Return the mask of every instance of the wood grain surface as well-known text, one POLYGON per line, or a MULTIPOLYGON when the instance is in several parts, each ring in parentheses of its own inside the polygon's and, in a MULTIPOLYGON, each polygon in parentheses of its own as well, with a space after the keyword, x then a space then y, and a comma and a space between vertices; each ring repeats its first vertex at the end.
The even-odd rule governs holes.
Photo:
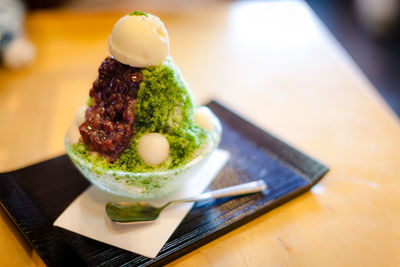
MULTIPOLYGON (((215 98, 256 124, 280 137, 326 164, 332 169, 312 191, 179 259, 171 265, 190 266, 394 266, 400 262, 400 182, 400 129, 398 120, 350 58, 324 28, 304 3, 300 1, 266 2, 206 2, 191 9, 142 9, 159 15, 168 28, 171 44, 171 54, 200 102, 215 98)), ((37 58, 32 66, 19 71, 0 70, 0 171, 9 171, 64 153, 63 142, 64 135, 78 107, 84 103, 101 61, 108 54, 106 40, 114 24, 124 12, 68 8, 32 12, 27 18, 27 30, 37 49, 37 58)), ((0 266, 34 266, 43 264, 25 243, 3 211, 0 217, 0 266)))

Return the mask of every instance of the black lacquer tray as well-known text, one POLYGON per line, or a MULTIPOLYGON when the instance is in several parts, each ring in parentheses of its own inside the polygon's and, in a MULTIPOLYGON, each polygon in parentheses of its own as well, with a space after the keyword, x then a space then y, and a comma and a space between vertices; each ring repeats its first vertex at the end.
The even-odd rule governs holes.
POLYGON ((220 148, 230 151, 231 159, 207 190, 212 190, 263 178, 268 186, 268 194, 256 194, 197 203, 185 218, 155 259, 150 259, 79 235, 53 226, 53 222, 74 199, 90 185, 79 173, 65 155, 12 172, 0 174, 0 200, 2 205, 27 239, 37 251, 47 265, 52 266, 102 265, 107 266, 132 266, 163 265, 209 242, 305 192, 318 182, 327 171, 327 167, 295 149, 277 138, 261 130, 217 103, 212 101, 209 106, 221 120, 223 127, 223 135, 220 148))

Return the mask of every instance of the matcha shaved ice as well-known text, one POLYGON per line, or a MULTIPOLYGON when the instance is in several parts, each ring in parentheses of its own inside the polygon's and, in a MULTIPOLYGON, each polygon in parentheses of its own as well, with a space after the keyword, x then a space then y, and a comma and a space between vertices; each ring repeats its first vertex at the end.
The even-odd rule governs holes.
POLYGON ((136 134, 128 147, 115 162, 111 163, 104 157, 96 153, 89 152, 87 144, 81 143, 77 143, 72 146, 72 152, 84 160, 93 164, 96 169, 111 170, 129 172, 148 172, 156 170, 170 170, 188 162, 194 157, 201 152, 202 146, 207 146, 211 139, 216 138, 212 133, 201 128, 194 122, 194 110, 196 105, 187 85, 178 69, 173 62, 171 58, 167 58, 161 65, 142 69, 143 81, 140 85, 135 108, 135 112, 136 116, 135 123, 136 134), (166 161, 160 165, 156 166, 151 166, 147 165, 142 161, 137 152, 137 142, 143 134, 156 132, 164 135, 170 144, 170 155, 166 161))
POLYGON ((150 198, 163 196, 177 189, 187 178, 202 167, 207 157, 218 145, 221 135, 221 126, 219 120, 208 108, 199 106, 195 101, 181 73, 169 55, 169 41, 168 34, 162 21, 154 15, 137 11, 121 18, 115 25, 108 39, 109 50, 111 55, 105 58, 99 68, 98 75, 90 90, 84 117, 78 113, 65 138, 65 145, 67 153, 78 170, 91 182, 107 192, 134 198, 150 198))

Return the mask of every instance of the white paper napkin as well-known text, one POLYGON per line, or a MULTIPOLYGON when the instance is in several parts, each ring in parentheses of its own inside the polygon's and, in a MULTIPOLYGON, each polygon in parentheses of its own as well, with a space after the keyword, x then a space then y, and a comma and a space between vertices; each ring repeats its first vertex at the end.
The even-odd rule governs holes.
MULTIPOLYGON (((105 213, 105 206, 108 201, 117 201, 121 199, 113 195, 103 192, 94 186, 91 186, 74 200, 70 205, 57 219, 54 223, 54 225, 93 239, 139 254, 151 258, 155 258, 163 246, 195 203, 188 203, 173 205, 166 208, 161 214, 159 220, 153 223, 133 225, 119 225, 112 223, 105 213)), ((221 150, 217 150, 211 154, 209 159, 201 169, 195 173, 189 173, 188 182, 176 192, 169 196, 150 203, 161 204, 173 199, 177 199, 191 196, 203 192, 226 163, 229 158, 229 152, 221 150)))

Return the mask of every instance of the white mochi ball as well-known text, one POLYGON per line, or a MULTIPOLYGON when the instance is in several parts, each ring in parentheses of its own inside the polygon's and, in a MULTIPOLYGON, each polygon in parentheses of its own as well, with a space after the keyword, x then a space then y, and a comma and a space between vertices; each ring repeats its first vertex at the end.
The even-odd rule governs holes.
POLYGON ((166 138, 162 134, 156 133, 149 133, 144 135, 139 139, 138 144, 137 150, 140 157, 146 165, 158 165, 164 162, 168 158, 170 150, 169 148, 169 144, 166 138))
POLYGON ((213 117, 211 112, 208 108, 203 106, 203 107, 198 108, 195 112, 194 117, 196 123, 202 128, 209 131, 213 131, 214 130, 213 117))

